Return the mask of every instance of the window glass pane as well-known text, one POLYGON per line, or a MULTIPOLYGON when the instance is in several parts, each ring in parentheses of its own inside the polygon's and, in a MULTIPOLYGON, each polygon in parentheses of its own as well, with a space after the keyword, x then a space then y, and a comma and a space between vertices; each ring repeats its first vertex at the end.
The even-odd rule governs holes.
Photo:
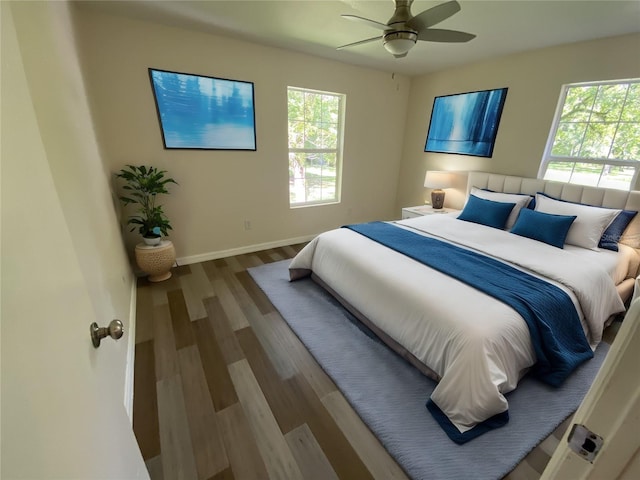
POLYGON ((335 149, 337 146, 337 132, 334 125, 330 124, 320 124, 319 129, 321 137, 320 148, 329 149, 335 149))
POLYGON ((579 156, 583 158, 609 158, 609 154, 615 133, 616 128, 616 124, 608 123, 590 123, 587 127, 585 136, 579 156))
POLYGON ((317 162, 317 158, 318 154, 306 153, 305 155, 304 153, 304 158, 305 176, 309 178, 310 172, 311 174, 310 169, 312 169, 316 166, 317 162))
POLYGON ((635 170, 633 167, 605 165, 602 174, 598 187, 613 188, 625 190, 631 190, 631 184, 635 170))
POLYGON ((317 129, 314 125, 307 123, 305 126, 305 132, 303 148, 308 149, 313 149, 318 148, 317 136, 317 129))
POLYGON ((322 190, 322 200, 330 200, 336 197, 336 158, 335 154, 324 154, 322 164, 322 175, 323 179, 322 190))
POLYGON ((311 202, 322 200, 321 189, 322 191, 322 177, 321 154, 307 154, 305 158, 305 168, 306 190, 306 201, 311 202))
POLYGON ((598 86, 587 86, 585 87, 572 87, 568 89, 560 121, 565 122, 581 122, 588 121, 598 92, 598 86))
POLYGON ((305 192, 306 188, 305 179, 305 155, 302 153, 293 153, 289 152, 289 179, 290 201, 292 203, 299 203, 305 201, 305 192))
POLYGON ((339 109, 339 97, 333 96, 325 95, 322 97, 323 103, 323 109, 322 114, 321 121, 331 123, 335 123, 338 121, 339 109))
POLYGON ((288 135, 289 143, 289 148, 304 148, 304 130, 305 126, 304 122, 300 121, 289 121, 288 135))
POLYGON ((546 171, 544 177, 545 180, 551 180, 556 181, 567 182, 570 180, 573 169, 575 162, 565 162, 555 161, 549 163, 546 171))
POLYGON ((304 203, 306 200, 306 184, 304 179, 299 179, 295 184, 293 188, 290 188, 290 203, 293 204, 304 203))
POLYGON ((334 153, 329 153, 325 154, 325 164, 330 171, 329 170, 328 176, 336 176, 337 161, 336 154, 334 153))
POLYGON ((305 175, 304 171, 305 165, 304 153, 289 153, 289 173, 290 181, 293 181, 297 179, 304 178, 305 175))
POLYGON ((580 149, 587 125, 586 123, 561 123, 558 128, 552 150, 551 154, 554 156, 561 156, 572 157, 577 155, 580 149))
POLYGON ((572 183, 591 186, 597 186, 604 166, 600 164, 580 163, 576 163, 571 176, 570 181, 572 183))
POLYGON ((640 160, 640 123, 627 123, 619 125, 614 141, 611 156, 612 158, 628 160, 640 160))
POLYGON ((321 113, 321 103, 320 99, 321 97, 316 94, 308 92, 305 92, 304 117, 306 122, 314 122, 319 121, 321 113))
POLYGON ((297 90, 293 90, 289 89, 288 92, 288 116, 289 120, 304 120, 304 93, 297 90))
POLYGON ((312 173, 307 176, 306 183, 306 202, 316 202, 322 200, 321 193, 321 187, 322 177, 312 173))
POLYGON ((626 122, 632 122, 636 123, 640 122, 640 83, 636 83, 629 86, 626 102, 622 112, 621 121, 626 122))
POLYGON ((600 87, 592 112, 591 122, 616 122, 619 120, 623 105, 625 100, 628 84, 604 85, 600 87))

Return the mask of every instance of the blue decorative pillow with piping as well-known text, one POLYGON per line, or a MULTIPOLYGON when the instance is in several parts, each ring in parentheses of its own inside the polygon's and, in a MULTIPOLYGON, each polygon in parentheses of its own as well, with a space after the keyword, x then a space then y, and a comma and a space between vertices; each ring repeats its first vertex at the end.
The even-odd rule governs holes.
POLYGON ((618 215, 611 223, 604 232, 597 247, 618 252, 618 243, 620 240, 624 231, 638 213, 637 211, 623 210, 618 215))

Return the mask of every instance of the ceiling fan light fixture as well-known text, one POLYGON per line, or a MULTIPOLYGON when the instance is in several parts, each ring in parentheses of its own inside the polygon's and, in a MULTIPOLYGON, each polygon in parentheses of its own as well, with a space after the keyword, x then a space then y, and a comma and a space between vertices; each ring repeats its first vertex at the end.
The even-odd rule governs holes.
POLYGON ((386 34, 383 41, 385 49, 393 55, 401 55, 405 54, 416 44, 417 38, 417 33, 410 31, 397 31, 386 34))

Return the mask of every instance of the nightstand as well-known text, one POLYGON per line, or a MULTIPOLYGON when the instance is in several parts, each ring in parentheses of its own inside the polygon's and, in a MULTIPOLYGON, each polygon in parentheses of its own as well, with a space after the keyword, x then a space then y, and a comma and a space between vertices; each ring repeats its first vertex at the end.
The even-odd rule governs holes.
POLYGON ((435 214, 439 214, 460 212, 460 210, 449 208, 444 208, 436 210, 430 205, 423 205, 419 206, 409 207, 402 208, 402 219, 405 219, 427 215, 435 214))

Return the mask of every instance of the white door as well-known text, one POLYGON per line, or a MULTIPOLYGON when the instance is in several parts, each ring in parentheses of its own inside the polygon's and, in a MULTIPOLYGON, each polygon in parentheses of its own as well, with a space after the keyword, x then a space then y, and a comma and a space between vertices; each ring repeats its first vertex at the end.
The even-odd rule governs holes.
POLYGON ((605 361, 584 400, 576 412, 572 422, 586 426, 592 432, 602 437, 604 442, 600 451, 590 463, 569 448, 567 440, 568 431, 559 445, 543 474, 542 479, 574 480, 635 479, 640 478, 640 400, 640 376, 638 371, 640 364, 640 299, 634 301, 623 322, 605 361))
POLYGON ((1 269, 2 307, 1 344, 2 349, 1 406, 2 412, 1 477, 6 480, 17 478, 42 479, 89 479, 98 478, 121 479, 149 478, 125 410, 121 390, 114 391, 105 359, 117 345, 108 337, 97 350, 90 343, 89 324, 95 320, 105 327, 109 319, 96 318, 66 223, 41 139, 26 80, 11 10, 3 1, 1 5, 2 37, 1 169, 2 259, 1 269))

